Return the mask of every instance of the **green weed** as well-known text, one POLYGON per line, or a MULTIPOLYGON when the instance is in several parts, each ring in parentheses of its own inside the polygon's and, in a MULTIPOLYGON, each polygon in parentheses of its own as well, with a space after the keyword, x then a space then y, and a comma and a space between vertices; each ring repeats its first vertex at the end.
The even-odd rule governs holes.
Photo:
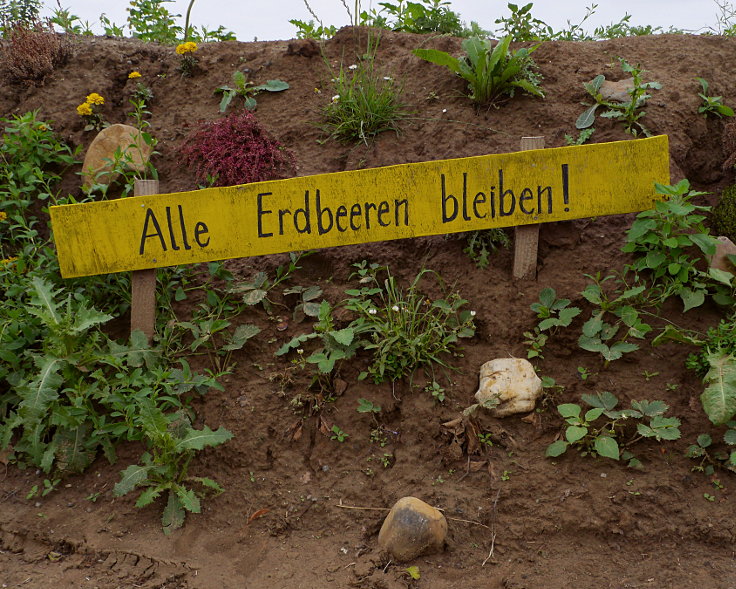
POLYGON ((222 427, 214 431, 206 426, 199 430, 193 428, 186 413, 177 412, 167 416, 151 402, 142 406, 140 421, 144 436, 150 451, 142 455, 140 464, 130 466, 121 472, 121 480, 114 486, 113 495, 121 496, 141 487, 146 488, 138 496, 135 505, 140 508, 149 505, 163 493, 167 493, 167 502, 162 514, 163 531, 167 535, 184 524, 186 512, 201 513, 201 499, 207 491, 220 494, 224 490, 211 478, 188 476, 188 467, 196 452, 205 448, 219 445, 232 438, 232 434, 222 427))
POLYGON ((269 80, 263 84, 256 85, 246 79, 245 74, 239 70, 233 73, 232 77, 233 83, 233 87, 224 85, 219 87, 215 90, 215 94, 222 94, 222 98, 219 107, 220 112, 224 113, 229 105, 235 97, 240 96, 244 102, 244 108, 251 111, 256 109, 257 105, 255 97, 260 91, 275 92, 279 92, 289 89, 289 84, 281 80, 269 80))
POLYGON ((652 135, 641 121, 647 112, 640 110, 651 96, 647 91, 662 88, 658 82, 644 82, 642 78, 642 70, 640 66, 632 66, 622 58, 618 58, 623 72, 633 78, 632 86, 628 93, 630 97, 627 102, 620 102, 604 99, 600 91, 606 76, 601 75, 596 76, 591 82, 583 84, 586 90, 596 103, 586 109, 578 118, 576 122, 576 129, 586 129, 592 126, 595 120, 596 111, 600 107, 606 109, 601 115, 602 117, 621 121, 624 125, 626 131, 636 137, 641 134, 648 137, 652 135))
POLYGON ((713 115, 719 118, 724 117, 730 117, 734 116, 734 112, 732 108, 724 104, 723 105, 722 96, 709 96, 709 85, 707 81, 700 77, 694 78, 700 83, 702 91, 697 95, 704 101, 698 109, 698 113, 702 114, 706 117, 713 115))
POLYGON ((478 105, 485 106, 497 103, 504 98, 513 97, 518 89, 538 97, 544 96, 539 84, 539 77, 534 70, 534 64, 530 56, 536 47, 519 49, 515 52, 509 49, 511 35, 499 40, 494 47, 490 40, 472 37, 461 42, 466 55, 458 59, 443 51, 432 49, 416 49, 412 52, 425 61, 446 67, 463 78, 468 84, 469 92, 468 97, 478 105))
POLYGON ((342 63, 339 70, 332 77, 334 95, 322 111, 324 121, 323 128, 330 138, 345 141, 355 141, 367 143, 369 139, 385 131, 400 132, 400 122, 410 114, 401 100, 401 88, 392 77, 381 72, 375 63, 377 42, 370 44, 366 53, 353 64, 346 66, 342 63))

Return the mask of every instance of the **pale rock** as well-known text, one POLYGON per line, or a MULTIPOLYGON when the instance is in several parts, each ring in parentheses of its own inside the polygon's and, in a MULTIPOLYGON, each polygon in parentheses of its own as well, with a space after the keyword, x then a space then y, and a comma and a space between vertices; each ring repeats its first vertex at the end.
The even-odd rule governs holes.
POLYGON ((714 254, 711 258, 709 264, 710 268, 714 268, 736 274, 736 268, 732 262, 726 257, 729 255, 736 255, 736 245, 728 237, 720 236, 717 239, 716 249, 714 254))
POLYGON ((518 358, 498 358, 483 364, 480 370, 480 385, 475 397, 479 404, 493 404, 497 399, 498 405, 490 410, 491 415, 498 417, 503 417, 514 414, 532 411, 542 391, 542 383, 529 360, 518 358))
POLYGON ((441 551, 444 547, 447 531, 447 522, 443 514, 437 509, 414 497, 403 497, 396 502, 385 519, 378 536, 378 543, 381 550, 388 552, 393 560, 399 562, 409 561, 421 555, 441 551))
POLYGON ((634 88, 634 79, 632 77, 616 82, 605 80, 603 83, 599 91, 604 100, 623 103, 627 103, 631 100, 631 96, 628 92, 634 88))
POLYGON ((96 183, 110 184, 116 180, 119 174, 111 172, 113 166, 112 161, 118 148, 129 160, 127 164, 128 168, 139 172, 143 171, 150 158, 153 148, 145 142, 140 131, 134 127, 122 124, 114 124, 105 128, 97 135, 88 148, 82 167, 83 186, 87 188, 96 183))

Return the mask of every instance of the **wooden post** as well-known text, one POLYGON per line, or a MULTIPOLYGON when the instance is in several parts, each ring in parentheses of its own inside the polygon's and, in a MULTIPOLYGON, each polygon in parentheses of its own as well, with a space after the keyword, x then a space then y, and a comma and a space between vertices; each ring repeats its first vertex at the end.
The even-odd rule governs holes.
MULTIPOLYGON (((144 332, 150 344, 154 334, 155 326, 156 294, 156 269, 151 269, 132 271, 131 280, 131 333, 136 330, 144 332)), ((134 189, 134 196, 143 196, 157 194, 159 190, 159 180, 135 180, 134 189)))
MULTIPOLYGON (((536 279, 536 272, 538 245, 539 228, 538 224, 518 226, 515 229, 515 246, 513 272, 513 279, 536 279)), ((521 137, 520 151, 536 149, 543 149, 545 145, 544 137, 521 137)))

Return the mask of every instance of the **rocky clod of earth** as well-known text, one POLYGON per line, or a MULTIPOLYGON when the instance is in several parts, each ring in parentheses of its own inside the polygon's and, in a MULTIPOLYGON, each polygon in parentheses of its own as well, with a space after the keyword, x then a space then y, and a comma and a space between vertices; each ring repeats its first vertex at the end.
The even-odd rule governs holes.
POLYGON ((105 128, 97 135, 88 148, 82 167, 85 187, 89 187, 97 183, 109 184, 115 181, 120 174, 113 171, 116 154, 118 150, 126 168, 139 172, 143 171, 151 156, 152 147, 145 142, 140 131, 134 127, 122 124, 114 124, 105 128))
POLYGON ((447 531, 447 522, 443 514, 437 509, 414 497, 403 497, 397 501, 390 511, 381 528, 378 539, 379 547, 390 555, 391 559, 398 562, 406 562, 424 554, 428 554, 441 551, 444 547, 447 531))
POLYGON ((542 391, 542 383, 530 362, 525 359, 517 358, 498 358, 485 363, 481 366, 480 375, 480 385, 475 397, 478 403, 486 406, 498 402, 489 412, 495 417, 504 417, 510 415, 532 411, 535 407, 537 399, 542 391))
POLYGON ((599 91, 604 100, 625 103, 631 100, 630 92, 634 89, 634 81, 633 76, 629 78, 615 82, 607 80, 604 81, 599 91))
POLYGON ((716 249, 714 254, 710 260, 710 268, 721 270, 733 273, 736 272, 736 269, 728 257, 730 255, 736 255, 736 245, 728 237, 722 236, 717 237, 716 249))

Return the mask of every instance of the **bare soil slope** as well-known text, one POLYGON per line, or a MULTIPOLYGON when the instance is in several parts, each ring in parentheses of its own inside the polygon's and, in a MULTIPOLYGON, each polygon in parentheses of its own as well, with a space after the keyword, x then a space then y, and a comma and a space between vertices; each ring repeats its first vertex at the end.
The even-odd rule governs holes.
MULTIPOLYGON (((224 381, 225 392, 212 391, 196 406, 202 420, 213 427, 224 425, 236 435, 232 442, 203 453, 191 470, 217 479, 227 490, 169 538, 160 533, 159 507, 136 510, 133 497, 113 498, 112 490, 121 470, 141 454, 138 446, 123 447, 116 466, 99 457, 90 470, 43 499, 25 500, 29 488, 44 479, 35 472, 0 466, 0 580, 6 587, 80 587, 397 588, 401 587, 464 588, 660 587, 730 589, 736 587, 734 474, 722 473, 720 491, 703 474, 693 473, 683 452, 699 433, 714 431, 699 405, 700 382, 682 366, 689 349, 672 345, 643 349, 603 369, 598 357, 578 349, 576 329, 560 335, 549 343, 540 370, 566 388, 530 418, 480 419, 479 426, 493 437, 494 445, 468 457, 465 436, 441 426, 471 404, 481 363, 497 357, 526 355, 522 334, 536 324, 529 307, 545 285, 582 307, 583 276, 619 267, 626 259, 619 249, 631 215, 543 225, 537 282, 511 280, 512 253, 501 250, 486 270, 478 270, 462 251, 465 242, 459 237, 417 239, 320 251, 308 257, 294 279, 302 285, 320 284, 333 302, 348 288, 351 263, 365 259, 385 264, 404 282, 426 267, 436 271, 472 303, 480 329, 469 343, 443 405, 407 383, 378 387, 356 379, 362 360, 341 369, 347 388, 316 417, 293 411, 290 401, 309 384, 304 378, 288 383, 281 377, 289 363, 272 355, 279 345, 306 327, 295 323, 283 332, 257 307, 241 319, 262 326, 261 336, 236 355, 237 367, 224 381), (554 404, 579 401, 582 392, 613 391, 620 399, 663 398, 682 421, 683 439, 664 445, 646 441, 636 447, 645 469, 570 453, 553 462, 543 452, 562 428, 554 404), (377 553, 376 536, 385 512, 344 506, 387 508, 404 495, 418 496, 452 516, 446 552, 417 560, 422 579, 411 582, 402 565, 390 564, 377 553), (372 418, 355 410, 361 396, 380 404, 387 445, 371 443, 372 418), (329 439, 320 427, 336 423, 351 436, 343 444, 329 439), (594 375, 582 381, 576 367, 587 366, 594 375), (249 517, 262 508, 271 510, 250 522, 249 517), (379 460, 393 454, 386 469, 379 460)), ((299 175, 517 150, 521 136, 544 135, 548 147, 562 146, 587 98, 582 84, 602 72, 609 79, 623 79, 617 56, 644 67, 646 79, 662 83, 645 109, 648 129, 670 137, 672 179, 689 178, 697 188, 715 192, 733 181, 733 170, 723 171, 723 122, 699 117, 696 76, 704 77, 727 103, 736 103, 736 39, 669 35, 586 43, 545 42, 534 55, 544 78, 545 100, 520 96, 496 109, 478 112, 464 96, 462 80, 410 54, 419 45, 459 53, 460 40, 383 32, 376 62, 387 74, 402 81, 405 101, 415 113, 400 135, 385 133, 368 146, 321 142, 320 110, 333 94, 327 64, 349 63, 364 49, 366 30, 343 29, 318 52, 303 42, 228 42, 201 46, 194 77, 181 78, 173 48, 101 38, 73 40, 73 57, 37 87, 0 84, 0 113, 5 116, 37 109, 70 144, 87 146, 91 140, 74 108, 92 91, 107 97, 104 115, 109 122, 125 122, 134 69, 153 90, 151 132, 160 140, 157 164, 163 193, 196 188, 188 170, 179 165, 178 149, 194 123, 219 117, 215 87, 228 83, 234 69, 248 67, 253 81, 281 78, 292 86, 284 93, 258 96, 258 119, 296 154, 299 175)), ((272 271, 286 256, 229 261, 227 266, 244 280, 260 269, 272 271)), ((615 121, 597 120, 593 142, 631 139, 615 121)), ((675 304, 666 312, 694 326, 716 323, 718 311, 707 307, 682 318, 675 304)), ((78 192, 79 177, 69 173, 64 187, 78 192)))

